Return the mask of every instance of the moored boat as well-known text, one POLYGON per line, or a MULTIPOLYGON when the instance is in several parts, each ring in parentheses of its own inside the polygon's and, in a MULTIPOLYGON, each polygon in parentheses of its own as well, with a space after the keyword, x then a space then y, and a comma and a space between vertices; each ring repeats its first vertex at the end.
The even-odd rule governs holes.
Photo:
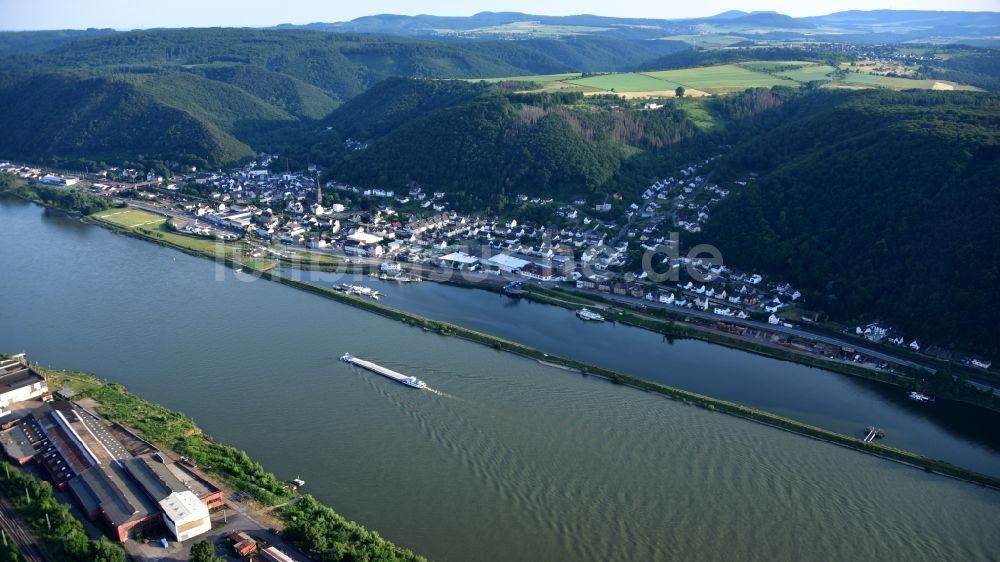
POLYGON ((588 309, 584 308, 577 311, 576 315, 583 320, 588 321, 604 322, 605 318, 601 315, 588 309))

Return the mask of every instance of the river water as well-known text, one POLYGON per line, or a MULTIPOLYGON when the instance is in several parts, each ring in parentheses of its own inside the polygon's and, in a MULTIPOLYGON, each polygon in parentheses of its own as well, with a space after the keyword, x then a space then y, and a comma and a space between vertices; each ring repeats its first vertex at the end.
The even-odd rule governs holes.
POLYGON ((874 424, 886 431, 888 444, 1000 477, 1000 413, 951 401, 920 403, 909 400, 907 391, 892 385, 860 379, 694 340, 668 340, 657 334, 638 328, 608 323, 583 322, 571 311, 559 307, 513 299, 492 292, 437 283, 403 284, 357 275, 289 270, 278 270, 288 276, 329 286, 345 283, 368 286, 382 293, 380 303, 502 337, 555 354, 574 358, 643 378, 763 409, 844 434, 862 435, 866 426, 874 424))
MULTIPOLYGON (((275 283, 242 281, 209 261, 105 231, 16 200, 0 199, 0 350, 25 351, 42 364, 94 372, 194 418, 207 432, 242 449, 283 478, 303 477, 311 494, 392 540, 441 561, 706 560, 994 560, 999 546, 1000 494, 852 451, 559 369, 449 337, 432 334, 275 283), (419 392, 337 361, 345 351, 426 380, 436 392, 419 392)), ((899 390, 698 342, 665 343, 657 336, 618 327, 582 324, 564 310, 527 303, 512 305, 489 293, 424 284, 400 289, 385 299, 443 305, 425 312, 559 352, 722 397, 737 399, 849 433, 865 422, 885 424, 891 439, 936 442, 942 457, 965 460, 984 472, 997 473, 996 425, 974 431, 956 410, 925 410, 898 399, 899 390), (832 400, 802 399, 837 393, 832 400)))

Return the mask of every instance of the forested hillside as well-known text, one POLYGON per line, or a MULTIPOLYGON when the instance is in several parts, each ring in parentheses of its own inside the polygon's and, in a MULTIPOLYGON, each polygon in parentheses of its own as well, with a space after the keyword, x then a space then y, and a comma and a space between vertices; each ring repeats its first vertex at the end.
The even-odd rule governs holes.
POLYGON ((399 79, 383 83, 334 112, 328 120, 344 138, 352 137, 369 145, 365 150, 351 152, 334 164, 337 179, 387 187, 403 187, 412 183, 461 194, 490 205, 502 205, 506 198, 519 193, 567 198, 598 193, 619 170, 626 159, 638 151, 656 151, 696 135, 697 129, 684 113, 670 106, 649 111, 606 100, 584 99, 582 95, 521 95, 481 84, 446 83, 399 79))
POLYGON ((746 139, 724 163, 730 176, 751 171, 761 173, 760 180, 721 203, 705 229, 703 239, 718 246, 730 264, 773 273, 805 289, 810 306, 825 310, 842 319, 887 319, 914 335, 998 356, 1000 281, 1000 163, 1000 96, 994 94, 872 91, 819 93, 794 99, 757 119, 745 132, 746 139))
MULTIPOLYGON (((8 110, 1 118, 10 134, 0 141, 0 154, 6 157, 83 167, 126 162, 147 165, 169 162, 220 167, 249 156, 267 136, 316 132, 307 123, 327 117, 336 107, 383 80, 394 76, 449 78, 518 75, 594 69, 622 69, 683 47, 667 41, 615 41, 596 38, 551 39, 520 41, 431 42, 361 34, 347 35, 303 30, 183 29, 129 32, 47 32, 39 34, 0 34, 10 45, 11 56, 0 57, 0 100, 8 110)), ((424 98, 405 115, 388 115, 386 119, 397 122, 432 109, 420 103, 442 104, 456 101, 444 93, 448 88, 457 96, 459 85, 424 85, 439 89, 440 97, 424 98)), ((323 139, 300 139, 290 144, 300 146, 307 140, 318 140, 309 156, 325 161, 323 139)), ((372 136, 377 130, 354 130, 334 121, 337 128, 356 136, 372 136)), ((406 101, 393 100, 385 102, 401 111, 406 101)))
POLYGON ((220 63, 193 67, 190 71, 212 80, 222 82, 236 87, 296 117, 311 119, 318 119, 324 117, 337 107, 337 102, 322 89, 294 77, 253 65, 220 63))
POLYGON ((20 75, 0 73, 0 127, 5 132, 0 137, 0 152, 4 157, 34 161, 46 161, 81 166, 103 161, 114 162, 158 162, 179 161, 203 165, 234 161, 252 155, 251 149, 209 121, 197 118, 189 112, 164 102, 129 81, 63 73, 33 73, 20 75))
POLYGON ((54 30, 10 32, 0 32, 0 56, 6 56, 15 54, 38 53, 46 51, 76 40, 114 34, 119 32, 112 29, 87 29, 85 30, 54 30))
POLYGON ((630 69, 649 59, 685 48, 682 44, 668 41, 618 41, 595 38, 547 39, 515 41, 435 42, 383 36, 356 34, 349 35, 298 30, 204 29, 180 29, 130 32, 67 43, 40 55, 17 58, 16 63, 66 68, 99 68, 117 71, 138 71, 220 63, 233 63, 258 67, 290 76, 317 87, 341 100, 355 96, 379 81, 390 76, 462 78, 554 73, 574 71, 630 69))

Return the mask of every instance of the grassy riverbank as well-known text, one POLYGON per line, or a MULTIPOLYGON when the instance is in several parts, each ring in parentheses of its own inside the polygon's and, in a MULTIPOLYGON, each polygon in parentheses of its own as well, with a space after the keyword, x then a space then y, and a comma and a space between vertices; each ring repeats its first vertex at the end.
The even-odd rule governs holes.
MULTIPOLYGON (((280 505, 295 496, 290 487, 253 460, 243 451, 217 441, 205 433, 186 416, 145 400, 130 392, 122 385, 105 382, 91 375, 77 372, 47 370, 35 366, 47 376, 51 388, 69 387, 77 392, 73 399, 91 398, 99 402, 98 413, 133 430, 158 447, 189 457, 193 462, 221 480, 236 490, 248 493, 262 506, 280 505)), ((425 559, 384 539, 379 535, 344 517, 309 496, 305 496, 294 504, 281 508, 277 512, 286 525, 285 538, 320 561, 363 560, 374 562, 420 561, 425 559)))

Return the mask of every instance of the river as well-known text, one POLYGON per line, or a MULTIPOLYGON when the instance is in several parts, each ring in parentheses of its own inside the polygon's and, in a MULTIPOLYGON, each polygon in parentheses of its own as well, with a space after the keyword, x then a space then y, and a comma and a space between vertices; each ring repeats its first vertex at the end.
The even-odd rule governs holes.
POLYGON ((403 284, 357 275, 289 270, 278 270, 294 278, 331 286, 347 283, 368 286, 382 292, 381 303, 410 312, 492 334, 554 354, 570 357, 646 379, 755 407, 844 434, 861 435, 865 427, 874 424, 887 432, 885 443, 1000 477, 1000 413, 944 399, 933 403, 913 402, 903 388, 757 355, 696 340, 669 340, 648 330, 609 323, 584 322, 564 308, 505 297, 494 292, 437 283, 403 284))
MULTIPOLYGON (((209 261, 108 232, 21 201, 0 198, 0 350, 25 351, 42 364, 94 372, 194 418, 207 432, 242 449, 283 478, 302 477, 309 493, 392 540, 442 561, 713 560, 888 560, 989 559, 996 556, 1000 493, 718 413, 710 412, 452 338, 429 333, 304 292, 264 281, 242 282, 209 261), (346 351, 426 380, 437 392, 419 392, 336 361, 346 351)), ((437 290, 446 303, 433 316, 448 320, 463 314, 503 335, 513 318, 523 319, 516 335, 534 345, 598 362, 633 362, 627 371, 728 398, 733 379, 743 377, 744 395, 771 404, 770 409, 802 419, 852 426, 862 421, 789 400, 802 385, 819 395, 845 391, 840 407, 847 412, 866 396, 887 412, 861 407, 870 423, 898 415, 900 437, 923 425, 952 447, 952 458, 982 458, 980 470, 996 474, 998 457, 987 427, 978 436, 944 413, 930 414, 896 398, 899 390, 698 342, 665 343, 656 335, 580 323, 566 311, 529 303, 508 304, 490 293, 425 284, 398 290, 431 307, 437 290), (483 316, 469 301, 511 310, 512 317, 483 316), (663 359, 643 355, 654 346, 663 359)))

